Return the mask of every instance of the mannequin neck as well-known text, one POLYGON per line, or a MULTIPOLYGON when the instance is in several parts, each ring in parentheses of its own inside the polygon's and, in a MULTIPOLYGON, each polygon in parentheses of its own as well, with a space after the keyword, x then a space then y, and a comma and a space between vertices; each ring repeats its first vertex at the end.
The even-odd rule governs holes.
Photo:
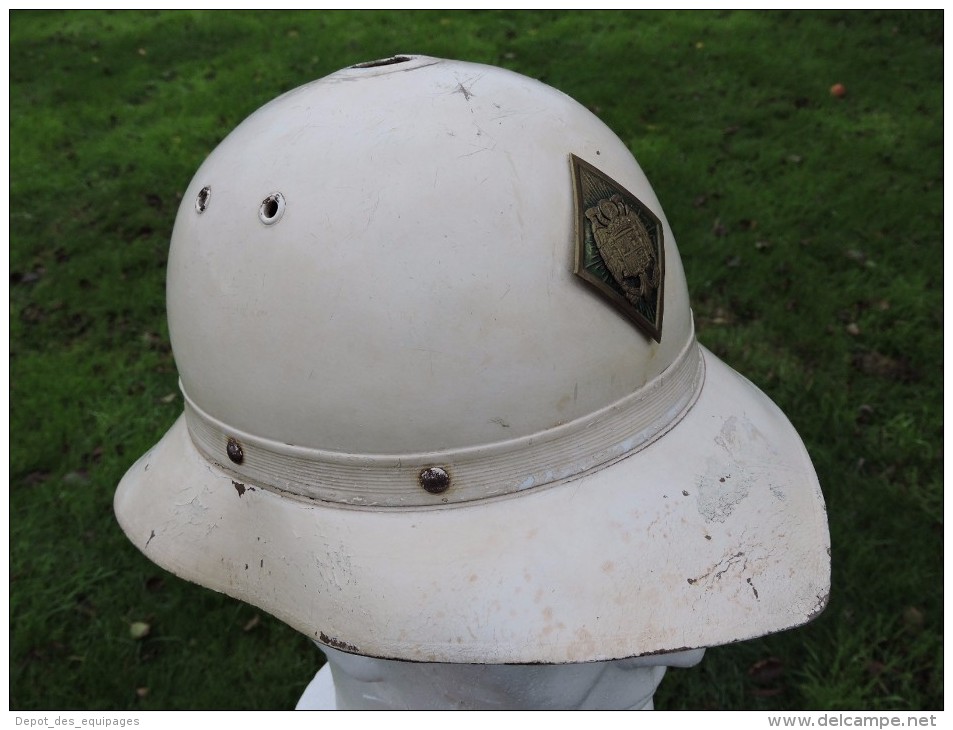
POLYGON ((534 709, 543 710, 594 709, 652 709, 652 698, 668 666, 692 666, 701 660, 705 649, 631 659, 560 665, 498 665, 422 663, 380 659, 347 653, 322 645, 331 671, 336 708, 351 710, 392 709, 440 710, 457 709, 534 709))

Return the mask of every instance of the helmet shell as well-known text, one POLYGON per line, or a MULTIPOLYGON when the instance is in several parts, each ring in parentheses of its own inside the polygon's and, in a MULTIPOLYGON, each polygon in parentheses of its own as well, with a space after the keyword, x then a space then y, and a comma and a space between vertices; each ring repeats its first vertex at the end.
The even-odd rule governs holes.
POLYGON ((825 605, 829 580, 828 536, 821 492, 805 449, 787 419, 760 391, 697 344, 676 240, 648 180, 624 144, 590 112, 556 89, 503 69, 418 56, 405 56, 343 70, 290 92, 252 113, 206 160, 187 189, 173 230, 168 273, 168 321, 187 411, 161 442, 129 471, 116 493, 120 524, 149 557, 180 575, 260 606, 330 647, 379 657, 425 661, 498 663, 595 661, 725 643, 791 627, 811 619, 825 605))

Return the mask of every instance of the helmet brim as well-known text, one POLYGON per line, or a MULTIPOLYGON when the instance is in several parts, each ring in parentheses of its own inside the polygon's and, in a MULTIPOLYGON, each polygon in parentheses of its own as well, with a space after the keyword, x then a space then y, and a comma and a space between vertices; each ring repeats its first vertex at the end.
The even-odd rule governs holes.
POLYGON ((702 347, 706 373, 700 396, 682 420, 657 441, 619 461, 563 482, 503 497, 435 508, 353 508, 307 499, 245 482, 207 459, 193 446, 184 417, 129 470, 117 489, 114 507, 123 530, 149 559, 179 576, 260 607, 319 642, 346 651, 383 658, 435 662, 490 663, 560 663, 607 660, 724 644, 791 628, 810 621, 826 606, 830 581, 830 551, 825 508, 817 477, 801 440, 783 413, 755 386, 702 347))

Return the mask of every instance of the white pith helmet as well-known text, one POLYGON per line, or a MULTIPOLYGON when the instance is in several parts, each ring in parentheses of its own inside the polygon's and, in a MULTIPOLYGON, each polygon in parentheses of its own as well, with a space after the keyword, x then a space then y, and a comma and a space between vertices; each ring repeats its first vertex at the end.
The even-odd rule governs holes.
POLYGON ((729 643, 801 625, 823 610, 829 590, 829 542, 823 498, 808 455, 789 421, 763 393, 696 342, 683 269, 670 227, 649 182, 623 143, 595 116, 558 90, 500 68, 417 56, 401 56, 345 69, 272 100, 239 125, 204 162, 186 191, 172 234, 167 287, 170 332, 186 407, 172 429, 130 469, 118 487, 114 507, 125 533, 150 559, 179 576, 258 606, 325 645, 370 656, 431 662, 560 663, 614 659, 729 643))

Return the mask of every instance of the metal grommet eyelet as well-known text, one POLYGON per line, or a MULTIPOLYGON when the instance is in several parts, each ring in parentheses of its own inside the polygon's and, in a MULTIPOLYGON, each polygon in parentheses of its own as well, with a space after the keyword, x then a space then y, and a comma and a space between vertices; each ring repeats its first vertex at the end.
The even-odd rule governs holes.
POLYGON ((205 186, 198 193, 195 203, 195 210, 200 214, 206 210, 209 204, 211 195, 211 186, 205 186))
POLYGON ((285 209, 285 200, 283 196, 280 192, 274 192, 262 201, 259 211, 259 219, 266 225, 271 225, 277 222, 281 217, 285 209))
POLYGON ((448 489, 450 485, 450 477, 447 471, 439 467, 431 467, 421 471, 419 475, 419 482, 422 488, 429 493, 434 494, 438 494, 442 493, 448 489))

